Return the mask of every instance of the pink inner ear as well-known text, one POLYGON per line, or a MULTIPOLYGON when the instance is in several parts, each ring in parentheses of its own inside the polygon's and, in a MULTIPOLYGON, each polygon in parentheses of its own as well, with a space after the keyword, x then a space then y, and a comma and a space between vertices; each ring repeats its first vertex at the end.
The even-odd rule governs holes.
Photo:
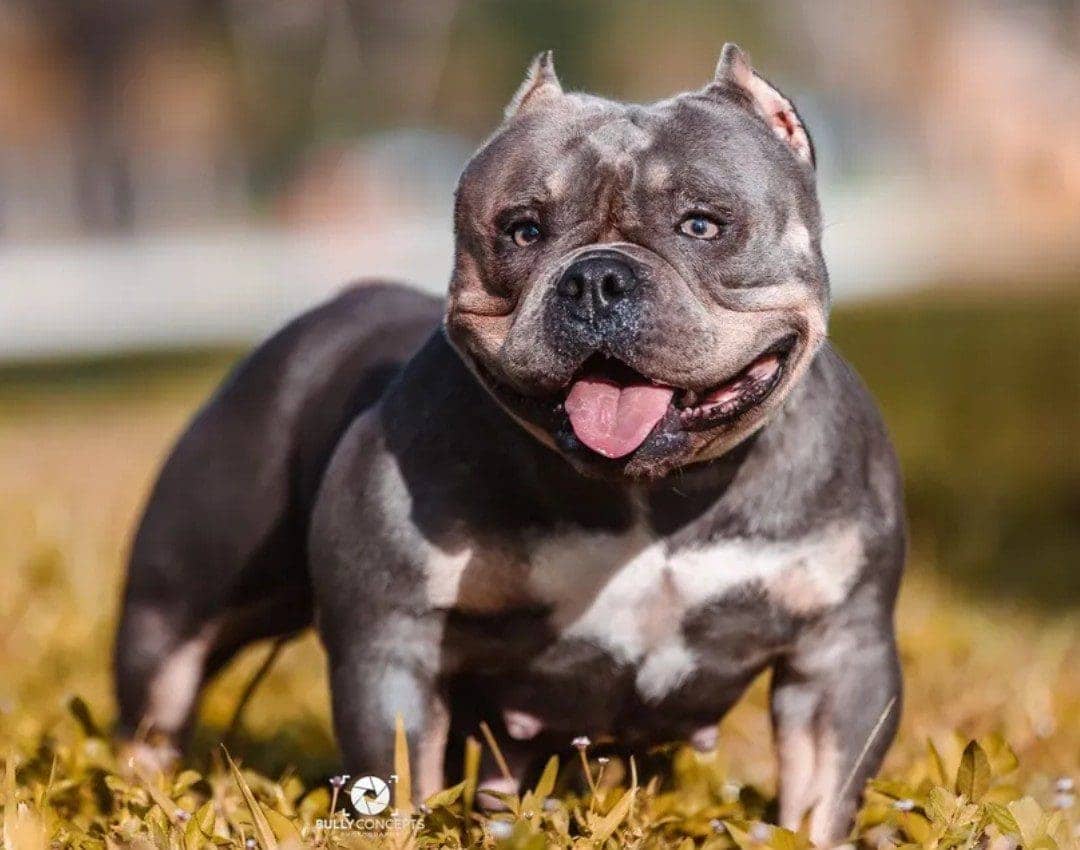
POLYGON ((808 161, 810 157, 809 140, 802 125, 794 111, 786 103, 782 103, 781 107, 772 113, 767 120, 775 133, 790 146, 797 156, 808 161))
POLYGON ((794 115, 791 111, 783 109, 775 113, 774 119, 787 137, 794 136, 799 127, 794 115))
POLYGON ((737 78, 752 97, 759 112, 780 139, 786 142, 799 158, 809 162, 811 158, 809 140, 802 125, 790 103, 764 80, 752 71, 748 70, 737 78))

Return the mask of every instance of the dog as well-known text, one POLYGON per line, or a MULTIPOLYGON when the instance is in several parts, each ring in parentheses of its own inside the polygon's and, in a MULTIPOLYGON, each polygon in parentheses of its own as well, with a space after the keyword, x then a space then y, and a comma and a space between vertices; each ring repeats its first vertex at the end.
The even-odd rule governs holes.
POLYGON ((631 752, 678 739, 711 748, 717 722, 761 671, 771 669, 771 713, 779 759, 779 823, 833 845, 848 833, 865 780, 875 772, 897 728, 902 687, 892 617, 906 546, 898 464, 869 392, 826 339, 829 294, 811 140, 792 104, 729 43, 706 87, 645 107, 562 90, 549 52, 536 57, 498 128, 466 165, 456 193, 454 266, 447 303, 388 283, 358 286, 296 320, 244 360, 197 416, 164 465, 133 543, 116 656, 121 735, 175 743, 188 725, 200 686, 247 642, 303 630, 315 619, 328 656, 335 730, 348 771, 386 776, 392 771, 395 721, 403 718, 421 796, 442 786, 480 720, 488 721, 507 755, 514 789, 553 748, 567 748, 570 734, 610 738, 631 752))

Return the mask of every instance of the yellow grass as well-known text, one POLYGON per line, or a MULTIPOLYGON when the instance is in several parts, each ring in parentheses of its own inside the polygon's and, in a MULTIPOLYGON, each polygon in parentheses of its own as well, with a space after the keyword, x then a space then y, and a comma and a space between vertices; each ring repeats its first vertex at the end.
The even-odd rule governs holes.
MULTIPOLYGON (((268 651, 266 645, 249 650, 208 689, 190 765, 200 772, 166 779, 123 780, 106 741, 71 716, 69 698, 79 694, 101 728, 111 723, 110 652, 128 537, 160 459, 222 367, 214 362, 138 386, 74 396, 67 392, 14 393, 4 396, 0 430, 0 752, 7 769, 4 790, 4 848, 42 847, 46 838, 86 846, 202 846, 209 842, 237 844, 271 830, 279 843, 363 843, 363 835, 318 828, 331 799, 325 780, 337 766, 328 721, 328 697, 321 650, 312 635, 288 645, 246 712, 242 734, 230 753, 245 771, 239 784, 213 753, 247 679, 268 651)), ((1027 843, 1063 847, 1075 839, 1080 821, 1065 778, 1080 782, 1080 640, 1075 603, 1052 608, 1006 594, 979 592, 944 579, 928 546, 917 538, 897 615, 907 687, 901 729, 882 774, 897 785, 871 796, 859 832, 868 844, 913 842, 917 846, 970 846, 976 840, 955 825, 981 819, 987 833, 1009 848, 1026 833, 1027 843), (979 737, 995 768, 992 789, 977 807, 956 796, 955 778, 964 744, 979 737), (914 814, 892 804, 888 791, 917 798, 914 814), (1014 749, 1020 766, 1009 771, 1000 739, 1014 749), (927 740, 935 742, 944 770, 928 752, 927 740)), ((589 804, 561 791, 562 804, 520 814, 515 825, 484 831, 480 821, 467 821, 460 790, 434 809, 425 832, 383 839, 387 846, 456 846, 460 840, 521 846, 598 846, 604 832, 620 845, 681 847, 684 838, 714 846, 796 846, 797 837, 756 827, 775 786, 763 681, 722 724, 720 750, 709 757, 683 752, 675 759, 675 782, 659 788, 644 775, 632 808, 613 787, 630 785, 628 771, 612 764, 589 804)))

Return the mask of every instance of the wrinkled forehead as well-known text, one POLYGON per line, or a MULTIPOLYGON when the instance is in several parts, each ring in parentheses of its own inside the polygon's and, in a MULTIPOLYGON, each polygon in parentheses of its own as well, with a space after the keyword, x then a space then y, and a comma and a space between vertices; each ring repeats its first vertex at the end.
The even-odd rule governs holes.
POLYGON ((692 196, 735 195, 750 205, 765 204, 779 196, 791 197, 793 187, 808 188, 806 175, 757 118, 735 105, 683 96, 648 106, 624 105, 588 96, 568 96, 559 109, 540 111, 506 126, 476 155, 463 174, 460 191, 465 201, 484 207, 557 201, 601 184, 630 188, 631 184, 646 184, 650 190, 678 192, 692 196))

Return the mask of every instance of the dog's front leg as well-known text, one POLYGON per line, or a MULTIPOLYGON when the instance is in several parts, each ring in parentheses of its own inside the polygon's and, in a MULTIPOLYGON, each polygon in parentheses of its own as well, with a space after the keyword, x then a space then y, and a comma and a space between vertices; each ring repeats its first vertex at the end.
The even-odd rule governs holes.
POLYGON ((831 847, 842 841, 850 829, 866 780, 876 772, 894 735, 900 714, 901 679, 891 624, 891 613, 868 601, 839 612, 806 633, 791 654, 780 661, 773 673, 772 714, 779 759, 780 825, 797 831, 806 813, 810 813, 810 839, 819 847, 831 847))
POLYGON ((375 617, 364 611, 365 623, 353 625, 345 641, 328 644, 335 732, 344 756, 345 769, 354 776, 373 775, 386 779, 394 772, 395 719, 401 715, 406 731, 413 774, 413 796, 418 802, 443 787, 443 765, 449 727, 449 711, 438 686, 439 639, 442 631, 439 616, 401 612, 375 617))

